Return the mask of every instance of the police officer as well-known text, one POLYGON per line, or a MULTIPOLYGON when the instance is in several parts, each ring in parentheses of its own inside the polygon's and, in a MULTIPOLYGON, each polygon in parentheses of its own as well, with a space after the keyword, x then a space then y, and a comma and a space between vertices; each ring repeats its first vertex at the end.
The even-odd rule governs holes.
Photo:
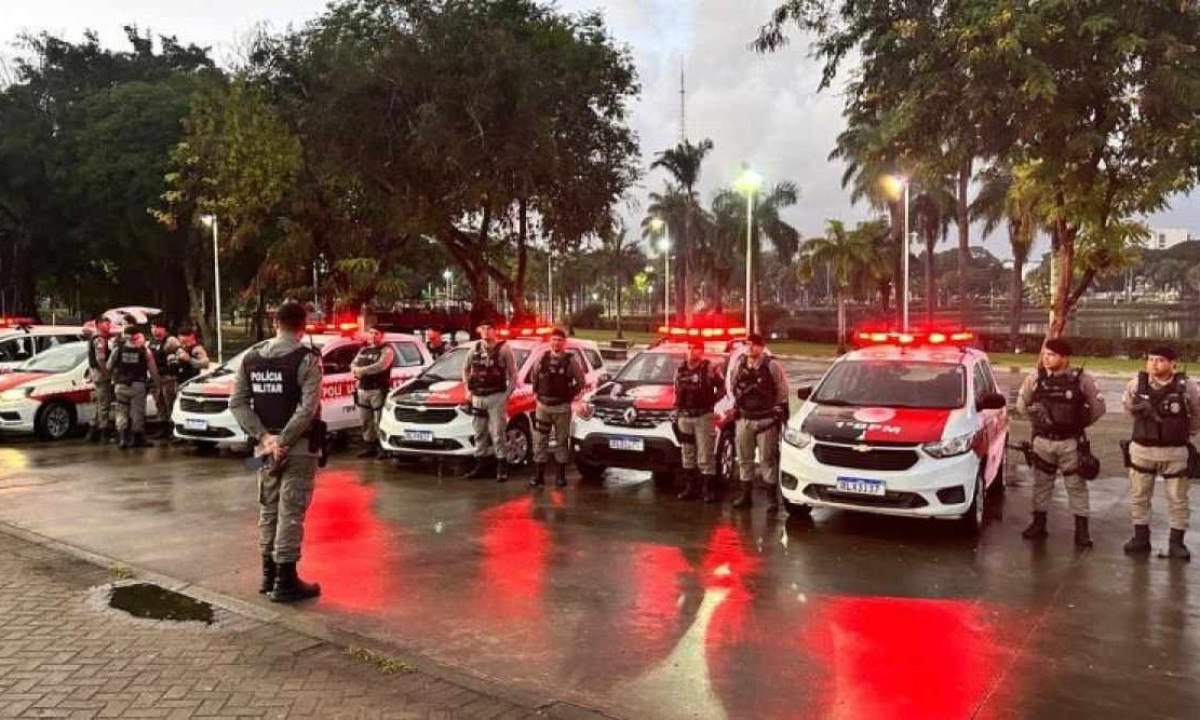
POLYGON ((685 362, 678 368, 674 381, 676 425, 681 445, 682 467, 685 483, 684 490, 677 496, 681 500, 691 500, 703 494, 704 502, 713 503, 721 499, 716 476, 714 407, 725 393, 725 380, 721 369, 704 357, 705 346, 702 340, 695 339, 689 343, 685 362), (701 479, 697 481, 697 471, 701 479))
POLYGON ((1040 539, 1047 536, 1047 515, 1057 474, 1061 472, 1068 499, 1068 506, 1075 519, 1074 545, 1080 549, 1092 546, 1089 528, 1089 493, 1087 483, 1079 474, 1079 442, 1085 430, 1106 413, 1106 406, 1094 378, 1082 369, 1069 367, 1071 348, 1067 340, 1056 338, 1045 341, 1043 346, 1038 369, 1026 377, 1018 393, 1016 413, 1030 418, 1032 426, 1032 454, 1034 482, 1032 497, 1032 522, 1021 534, 1026 539, 1040 539))
POLYGON ((429 328, 426 333, 426 345, 433 359, 435 360, 441 357, 449 348, 440 331, 434 328, 429 328))
POLYGON ((751 333, 748 337, 748 348, 733 372, 733 392, 737 416, 735 441, 741 484, 741 493, 733 504, 733 508, 748 508, 752 506, 754 480, 759 469, 768 494, 768 510, 775 510, 779 508, 778 482, 780 429, 788 416, 788 386, 786 377, 780 365, 765 353, 765 342, 761 335, 751 333), (755 457, 756 449, 762 465, 756 469, 755 457))
POLYGON ((116 341, 112 333, 111 320, 99 315, 94 322, 94 333, 88 340, 88 361, 89 367, 87 376, 94 386, 94 414, 87 438, 88 442, 99 442, 113 430, 111 417, 113 398, 113 389, 111 375, 108 368, 108 363, 116 341))
POLYGON ((127 340, 114 350, 109 359, 109 371, 112 378, 118 440, 120 449, 147 447, 144 431, 147 394, 152 382, 156 389, 160 379, 159 370, 141 329, 130 325, 126 330, 127 340))
POLYGON ((1126 553, 1145 555, 1151 551, 1149 527, 1151 515, 1151 502, 1156 476, 1161 475, 1165 481, 1169 503, 1170 536, 1167 557, 1190 560, 1190 553, 1183 541, 1188 526, 1189 512, 1188 441, 1200 428, 1200 391, 1193 380, 1175 370, 1176 350, 1168 345, 1152 348, 1147 356, 1146 369, 1126 386, 1122 400, 1124 408, 1135 418, 1128 459, 1131 488, 1131 512, 1135 535, 1123 546, 1126 553))
POLYGON ((530 487, 536 488, 544 486, 544 476, 551 430, 555 433, 556 487, 566 487, 566 466, 569 461, 569 441, 572 403, 586 383, 585 375, 574 355, 566 351, 566 331, 557 327, 552 330, 549 340, 550 349, 542 357, 533 370, 530 378, 536 398, 534 429, 534 457, 536 465, 536 477, 529 482, 530 487))
POLYGON ((230 400, 230 410, 244 431, 258 443, 257 453, 270 456, 271 464, 258 471, 259 543, 262 556, 262 584, 259 591, 275 602, 289 602, 316 597, 320 594, 320 585, 303 582, 298 576, 296 566, 300 559, 305 517, 313 495, 319 450, 314 424, 319 418, 322 369, 319 353, 313 347, 301 344, 306 316, 305 308, 294 300, 280 305, 275 315, 276 337, 248 352, 237 374, 235 388, 230 400))
POLYGON ((180 328, 178 338, 180 347, 175 356, 174 368, 178 384, 183 384, 211 367, 211 361, 205 349, 198 341, 194 327, 190 326, 184 326, 180 328))
POLYGON ((489 457, 494 457, 496 478, 499 483, 507 480, 507 462, 505 442, 508 398, 517 385, 517 370, 512 352, 505 342, 500 341, 493 325, 485 322, 478 327, 480 339, 471 350, 463 371, 463 379, 468 389, 471 409, 474 417, 475 453, 476 464, 467 477, 478 480, 489 475, 489 457))
POLYGON ((378 429, 380 414, 390 387, 391 369, 395 360, 395 350, 384 342, 384 331, 376 327, 370 330, 370 342, 359 351, 352 364, 352 373, 357 380, 355 399, 362 425, 362 437, 368 447, 357 456, 360 458, 374 458, 379 456, 378 429))
POLYGON ((148 344, 160 376, 155 395, 155 399, 159 420, 162 424, 158 439, 169 439, 171 435, 171 411, 176 397, 178 385, 178 362, 177 355, 181 346, 178 339, 168 334, 166 319, 157 319, 152 328, 152 338, 148 344))

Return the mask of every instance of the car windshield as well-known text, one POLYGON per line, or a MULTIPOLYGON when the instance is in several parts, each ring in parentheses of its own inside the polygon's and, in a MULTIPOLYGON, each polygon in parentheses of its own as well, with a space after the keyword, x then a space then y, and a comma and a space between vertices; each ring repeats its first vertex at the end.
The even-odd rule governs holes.
MULTIPOLYGON (((462 380, 463 370, 469 355, 474 346, 468 345, 451 350, 437 360, 420 375, 424 378, 430 380, 462 380)), ((521 368, 529 356, 531 349, 509 345, 513 355, 516 367, 521 368)))
POLYGON ((48 350, 23 363, 18 369, 23 372, 52 373, 62 373, 71 370, 87 359, 87 346, 83 343, 71 343, 73 344, 62 345, 48 350))
MULTIPOLYGON (((672 384, 679 366, 684 362, 685 354, 682 350, 678 352, 644 352, 636 356, 620 369, 613 380, 619 383, 630 384, 672 384)), ((724 363, 724 358, 713 355, 705 356, 712 363, 721 367, 724 363)))
POLYGON ((810 399, 817 404, 874 407, 902 407, 948 409, 963 407, 965 394, 965 372, 961 365, 945 363, 870 360, 841 362, 832 368, 810 399))
MULTIPOLYGON (((257 346, 257 342, 256 344, 240 352, 219 366, 210 374, 209 378, 216 378, 235 373, 239 370, 250 350, 257 346)), ((325 344, 322 342, 311 341, 307 336, 301 341, 304 346, 311 345, 319 350, 325 344)))

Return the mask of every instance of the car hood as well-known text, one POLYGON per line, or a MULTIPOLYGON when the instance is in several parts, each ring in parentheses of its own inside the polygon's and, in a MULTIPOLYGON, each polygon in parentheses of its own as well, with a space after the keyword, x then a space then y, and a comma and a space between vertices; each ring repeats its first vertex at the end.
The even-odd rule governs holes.
POLYGON ((946 409, 866 407, 844 407, 824 406, 807 403, 811 409, 803 418, 800 429, 818 440, 861 443, 909 443, 914 444, 939 441, 943 439, 947 426, 956 410, 946 409))
POLYGON ((36 384, 36 381, 54 377, 54 374, 40 373, 14 372, 11 372, 0 375, 0 392, 26 385, 27 383, 36 384))
POLYGON ((468 402, 469 394, 465 383, 460 380, 435 380, 418 377, 400 388, 392 397, 398 404, 415 405, 461 405, 468 402))
POLYGON ((199 379, 188 384, 184 390, 189 394, 222 397, 227 397, 231 395, 235 386, 236 375, 231 374, 211 379, 199 379))
POLYGON ((625 384, 617 382, 611 382, 602 386, 592 395, 591 400, 596 406, 625 408, 631 406, 638 409, 651 410, 671 410, 675 404, 675 390, 673 384, 625 384))

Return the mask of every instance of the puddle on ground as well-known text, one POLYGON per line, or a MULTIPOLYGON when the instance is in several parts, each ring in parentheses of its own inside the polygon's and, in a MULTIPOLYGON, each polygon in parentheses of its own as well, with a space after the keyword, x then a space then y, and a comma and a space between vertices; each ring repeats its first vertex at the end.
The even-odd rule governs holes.
POLYGON ((213 605, 149 583, 135 583, 112 588, 109 606, 128 613, 134 617, 179 622, 201 622, 207 625, 212 625, 214 621, 213 605))

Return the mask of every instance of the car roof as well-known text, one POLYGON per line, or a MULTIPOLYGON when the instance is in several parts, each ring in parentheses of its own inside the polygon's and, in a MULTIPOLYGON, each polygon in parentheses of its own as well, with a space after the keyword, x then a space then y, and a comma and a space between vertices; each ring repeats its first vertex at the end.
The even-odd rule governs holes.
POLYGON ((837 362, 848 362, 874 360, 905 360, 916 362, 967 365, 988 359, 987 353, 972 347, 934 346, 900 347, 892 345, 879 345, 867 347, 852 351, 840 358, 837 362))
POLYGON ((19 335, 42 335, 75 334, 82 335, 83 331, 83 326, 38 325, 33 325, 25 327, 8 328, 0 331, 0 339, 6 338, 19 335))

